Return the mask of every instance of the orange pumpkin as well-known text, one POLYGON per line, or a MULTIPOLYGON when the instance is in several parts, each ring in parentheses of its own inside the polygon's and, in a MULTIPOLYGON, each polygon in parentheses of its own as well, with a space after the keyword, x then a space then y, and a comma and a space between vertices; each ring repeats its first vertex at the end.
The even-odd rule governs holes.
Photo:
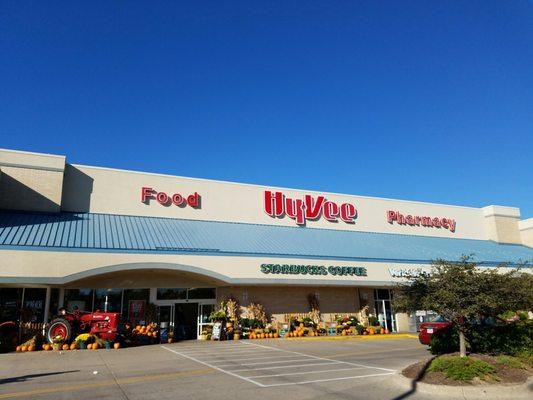
POLYGON ((168 338, 167 342, 170 344, 173 343, 173 338, 168 338))
POLYGON ((93 345, 91 349, 94 350, 100 349, 98 348, 100 347, 98 343, 94 342, 96 343, 93 343, 93 345))
POLYGON ((385 332, 383 333, 388 334, 390 333, 388 329, 385 329, 385 332))
POLYGON ((113 349, 118 349, 120 348, 120 344, 121 343, 117 342, 115 343, 114 343, 113 347, 115 348, 113 349))
POLYGON ((279 336, 280 338, 279 333, 275 332, 277 333, 274 333, 274 338, 279 338, 279 336))
POLYGON ((91 342, 90 344, 86 344, 88 345, 86 346, 88 350, 91 350, 93 345, 91 342))
POLYGON ((71 342, 70 349, 70 350, 74 350, 77 349, 77 342, 73 342, 72 344, 71 342))
POLYGON ((30 352, 35 351, 35 345, 29 345, 27 350, 30 351, 30 352))
POLYGON ((21 352, 26 352, 28 348, 27 346, 23 345, 21 347, 21 352))
POLYGON ((17 346, 16 348, 16 352, 20 352, 21 350, 21 346, 17 346))
POLYGON ((68 344, 64 344, 63 343, 62 350, 66 350, 65 351, 70 349, 70 346, 68 344))

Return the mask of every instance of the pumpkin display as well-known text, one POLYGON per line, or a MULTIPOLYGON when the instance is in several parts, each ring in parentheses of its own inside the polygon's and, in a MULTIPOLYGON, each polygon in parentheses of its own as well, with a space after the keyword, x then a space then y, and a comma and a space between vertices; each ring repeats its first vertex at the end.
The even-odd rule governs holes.
POLYGON ((74 350, 77 349, 77 342, 73 342, 70 346, 70 350, 74 350))
POLYGON ((63 343, 62 350, 63 350, 65 351, 70 349, 70 346, 69 345, 65 343, 64 345, 63 343))
POLYGON ((91 342, 90 344, 86 344, 88 345, 86 346, 88 350, 91 350, 93 345, 91 342))
POLYGON ((21 352, 26 352, 28 348, 28 346, 24 345, 22 345, 21 348, 21 352))
POLYGON ((16 352, 20 352, 21 350, 21 346, 17 346, 16 348, 16 352))
POLYGON ((29 345, 31 346, 28 346, 27 350, 30 352, 36 351, 35 350, 35 346, 33 345, 29 345))
POLYGON ((114 349, 118 349, 120 348, 120 344, 119 342, 115 342, 113 346, 114 349))

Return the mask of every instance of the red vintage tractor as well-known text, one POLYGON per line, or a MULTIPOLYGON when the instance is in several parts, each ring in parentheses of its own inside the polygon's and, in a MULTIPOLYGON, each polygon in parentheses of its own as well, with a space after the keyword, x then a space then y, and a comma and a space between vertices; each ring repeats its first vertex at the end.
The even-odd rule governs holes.
POLYGON ((117 335, 120 314, 116 313, 102 312, 98 310, 94 312, 86 312, 77 310, 71 313, 67 312, 52 320, 46 332, 46 340, 51 343, 59 336, 65 342, 69 341, 80 333, 89 333, 98 336, 104 340, 114 341, 117 335))

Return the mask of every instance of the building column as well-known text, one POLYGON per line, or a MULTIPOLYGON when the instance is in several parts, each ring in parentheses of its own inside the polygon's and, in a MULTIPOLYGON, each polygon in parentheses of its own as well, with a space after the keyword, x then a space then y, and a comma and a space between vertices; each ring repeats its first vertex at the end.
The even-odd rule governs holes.
POLYGON ((48 322, 49 316, 49 312, 51 296, 51 288, 49 285, 46 289, 45 302, 44 309, 44 313, 43 322, 46 324, 48 322))
POLYGON ((64 300, 65 290, 64 288, 60 288, 59 290, 58 303, 58 309, 64 306, 64 300))

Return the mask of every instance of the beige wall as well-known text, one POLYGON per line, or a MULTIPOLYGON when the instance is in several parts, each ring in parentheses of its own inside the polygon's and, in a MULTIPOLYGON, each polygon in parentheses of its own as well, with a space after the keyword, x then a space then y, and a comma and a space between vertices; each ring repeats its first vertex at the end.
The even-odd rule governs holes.
POLYGON ((224 256, 163 254, 74 252, 4 250, 0 252, 0 282, 30 282, 38 284, 65 284, 77 280, 118 271, 152 270, 163 269, 193 273, 211 278, 218 286, 240 284, 330 286, 391 286, 402 279, 391 276, 389 269, 428 269, 427 265, 370 262, 348 262, 340 260, 322 260, 302 259, 224 256), (299 275, 263 274, 260 269, 262 263, 271 264, 306 264, 304 265, 363 267, 367 269, 367 276, 299 275))
POLYGON ((264 212, 264 190, 280 190, 291 198, 302 198, 306 194, 324 194, 327 199, 339 203, 350 203, 356 206, 358 214, 355 224, 347 224, 341 221, 333 223, 321 218, 315 221, 307 221, 307 228, 319 228, 406 234, 442 237, 481 239, 487 239, 482 209, 408 201, 396 200, 288 189, 278 189, 272 187, 188 178, 77 165, 73 164, 72 168, 76 169, 84 180, 91 182, 90 193, 86 193, 85 197, 81 196, 77 184, 65 186, 65 192, 63 198, 63 208, 67 211, 87 211, 87 202, 91 212, 131 215, 252 223, 296 227, 295 222, 286 216, 282 218, 272 218, 264 212), (189 207, 163 206, 153 199, 148 205, 141 202, 141 188, 145 186, 169 194, 178 193, 185 196, 198 191, 202 198, 201 209, 196 209, 189 207), (399 211, 405 215, 413 215, 450 218, 456 221, 456 232, 447 229, 393 224, 388 223, 386 215, 387 210, 399 211))
POLYGON ((487 231, 488 239, 501 243, 522 244, 522 240, 518 225, 520 217, 520 213, 518 209, 510 207, 496 206, 489 206, 482 209, 484 214, 486 231, 487 231))
MULTIPOLYGON (((520 214, 517 208, 498 206, 476 208, 321 192, 199 179, 70 164, 66 165, 64 156, 14 151, 0 149, 0 209, 15 209, 41 211, 58 211, 87 212, 218 221, 224 221, 297 227, 294 221, 287 216, 272 218, 264 212, 264 190, 279 191, 294 199, 301 199, 307 194, 314 196, 321 195, 338 204, 349 203, 357 208, 358 215, 353 225, 340 221, 333 223, 322 218, 306 222, 306 228, 319 228, 441 237, 492 240, 503 243, 524 243, 518 227, 520 214), (146 203, 141 202, 141 187, 150 187, 157 191, 162 191, 170 195, 177 193, 186 196, 195 192, 201 195, 201 208, 190 207, 164 206, 153 199, 146 203), (457 225, 455 231, 443 228, 403 225, 388 222, 386 213, 390 210, 399 212, 404 215, 423 216, 453 219, 457 225)), ((529 241, 527 232, 525 241, 529 241)))
POLYGON ((66 158, 59 156, 20 152, 8 151, 0 149, 0 209, 49 212, 60 212, 61 199, 63 186, 63 172, 66 158))
POLYGON ((528 218, 530 219, 524 220, 519 222, 519 227, 521 235, 522 244, 526 246, 533 247, 533 218, 528 218))

